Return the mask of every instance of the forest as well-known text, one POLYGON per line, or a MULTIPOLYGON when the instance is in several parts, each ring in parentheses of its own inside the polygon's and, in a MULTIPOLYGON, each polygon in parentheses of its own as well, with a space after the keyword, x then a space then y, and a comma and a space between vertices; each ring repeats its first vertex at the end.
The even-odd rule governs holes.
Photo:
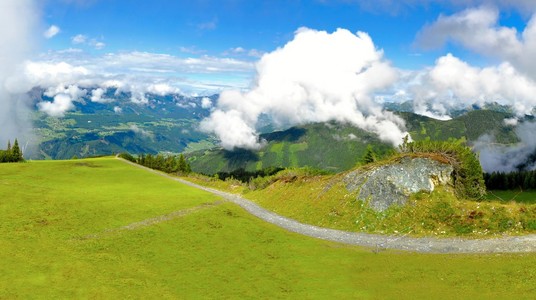
POLYGON ((518 171, 506 173, 507 172, 499 172, 485 173, 484 178, 487 189, 492 190, 520 190, 536 189, 536 170, 531 171, 518 171))

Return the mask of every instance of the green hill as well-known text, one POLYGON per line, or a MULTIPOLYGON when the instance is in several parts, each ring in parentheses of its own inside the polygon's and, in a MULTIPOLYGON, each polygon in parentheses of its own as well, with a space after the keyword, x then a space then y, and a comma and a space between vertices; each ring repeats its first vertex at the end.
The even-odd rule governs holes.
MULTIPOLYGON (((392 150, 392 146, 381 141, 373 134, 362 130, 351 125, 331 122, 332 123, 314 124, 295 127, 285 130, 261 135, 261 139, 266 140, 266 145, 258 151, 242 150, 228 151, 218 148, 190 153, 188 157, 194 171, 206 174, 213 174, 220 171, 227 172, 240 168, 250 171, 271 167, 301 167, 306 166, 334 172, 348 170, 361 162, 368 146, 371 145, 379 156, 392 150)), ((398 113, 406 121, 407 129, 415 140, 429 139, 434 140, 447 140, 452 138, 459 139, 464 137, 470 142, 474 141, 484 134, 494 135, 499 143, 512 143, 518 141, 513 127, 504 125, 503 120, 512 116, 508 113, 482 110, 474 110, 454 119, 446 121, 437 120, 412 113, 398 113)))
POLYGON ((266 145, 259 151, 242 150, 228 151, 218 148, 190 153, 188 157, 193 170, 205 174, 211 174, 221 171, 230 171, 241 168, 251 171, 275 166, 288 167, 296 167, 309 166, 329 171, 336 172, 353 167, 364 156, 367 145, 374 145, 376 152, 381 154, 390 150, 391 146, 382 142, 373 134, 347 124, 333 123, 319 123, 295 127, 285 130, 261 135, 261 139, 266 140, 266 145))
POLYGON ((411 135, 416 140, 421 140, 427 138, 434 140, 447 140, 450 138, 454 138, 458 139, 464 137, 469 141, 474 141, 484 134, 489 134, 495 136, 497 142, 506 144, 517 142, 518 140, 515 134, 513 126, 508 126, 504 124, 504 119, 513 117, 510 113, 487 110, 475 110, 466 113, 454 119, 443 121, 422 116, 411 113, 398 113, 405 119, 407 128, 411 135))

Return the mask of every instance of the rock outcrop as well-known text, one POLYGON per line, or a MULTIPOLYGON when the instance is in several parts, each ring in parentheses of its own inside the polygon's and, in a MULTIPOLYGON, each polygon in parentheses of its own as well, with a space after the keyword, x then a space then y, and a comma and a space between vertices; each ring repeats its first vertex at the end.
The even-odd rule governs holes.
POLYGON ((374 167, 368 170, 357 170, 349 173, 345 176, 344 180, 347 190, 351 192, 358 191, 357 199, 368 202, 371 208, 377 211, 384 211, 392 205, 405 205, 410 195, 422 191, 431 192, 439 185, 453 184, 451 176, 453 169, 451 165, 442 163, 429 158, 416 158, 404 157, 395 162, 380 166, 374 167))

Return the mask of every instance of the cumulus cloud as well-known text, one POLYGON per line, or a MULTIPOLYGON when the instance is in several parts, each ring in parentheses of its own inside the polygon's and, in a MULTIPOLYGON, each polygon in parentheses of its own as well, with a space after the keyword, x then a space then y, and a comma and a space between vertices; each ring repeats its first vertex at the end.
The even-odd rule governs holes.
POLYGON ((382 140, 397 144, 401 142, 405 133, 403 121, 391 113, 383 111, 372 99, 373 93, 394 83, 398 74, 383 57, 382 51, 376 49, 372 40, 366 33, 360 32, 353 34, 343 28, 331 33, 301 27, 296 33, 294 39, 281 48, 264 55, 256 65, 257 79, 252 89, 244 93, 237 91, 224 91, 220 96, 217 106, 209 118, 202 121, 201 128, 206 131, 213 132, 219 137, 222 146, 227 149, 240 148, 256 149, 263 145, 255 129, 259 116, 263 114, 268 115, 279 127, 312 122, 322 122, 333 120, 351 123, 366 130, 377 133, 382 140))
POLYGON ((2 23, 0 27, 0 135, 0 145, 5 145, 8 139, 12 140, 17 137, 21 139, 28 134, 28 130, 31 126, 29 121, 25 118, 29 109, 25 103, 26 97, 21 93, 9 89, 7 85, 19 70, 19 64, 23 62, 26 57, 33 47, 33 37, 39 32, 36 26, 38 22, 36 8, 36 6, 33 0, 4 0, 0 2, 0 19, 2 23))
POLYGON ((413 96, 416 112, 426 115, 440 116, 446 114, 449 108, 454 108, 461 105, 466 106, 475 104, 479 105, 496 102, 505 105, 511 106, 518 116, 533 113, 533 109, 536 105, 536 82, 518 71, 509 63, 505 62, 499 65, 482 68, 472 66, 450 54, 437 59, 435 66, 420 75, 419 79, 408 87, 413 96))
POLYGON ((55 36, 61 31, 59 27, 55 25, 51 25, 43 34, 43 36, 47 39, 49 39, 55 36))
POLYGON ((437 48, 449 41, 459 44, 477 53, 500 59, 511 64, 518 71, 536 80, 536 61, 532 58, 536 53, 536 15, 533 15, 522 32, 518 32, 516 28, 512 27, 499 26, 499 11, 495 8, 488 6, 468 9, 450 16, 440 16, 437 21, 426 27, 420 32, 417 39, 417 43, 426 48, 437 48))

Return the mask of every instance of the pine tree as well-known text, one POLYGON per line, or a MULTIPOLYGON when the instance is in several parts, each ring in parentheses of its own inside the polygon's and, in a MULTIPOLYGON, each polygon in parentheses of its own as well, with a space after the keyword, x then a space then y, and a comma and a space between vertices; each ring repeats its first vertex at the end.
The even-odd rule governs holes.
POLYGON ((185 172, 186 170, 186 162, 184 157, 182 153, 181 155, 180 153, 178 163, 178 168, 179 172, 185 172))
POLYGON ((373 149, 370 145, 368 145, 366 151, 365 156, 364 154, 363 160, 364 164, 368 164, 377 161, 377 157, 376 154, 373 149))
POLYGON ((11 150, 12 160, 14 162, 18 162, 23 161, 23 155, 21 150, 20 149, 17 138, 15 140, 13 146, 11 150))

